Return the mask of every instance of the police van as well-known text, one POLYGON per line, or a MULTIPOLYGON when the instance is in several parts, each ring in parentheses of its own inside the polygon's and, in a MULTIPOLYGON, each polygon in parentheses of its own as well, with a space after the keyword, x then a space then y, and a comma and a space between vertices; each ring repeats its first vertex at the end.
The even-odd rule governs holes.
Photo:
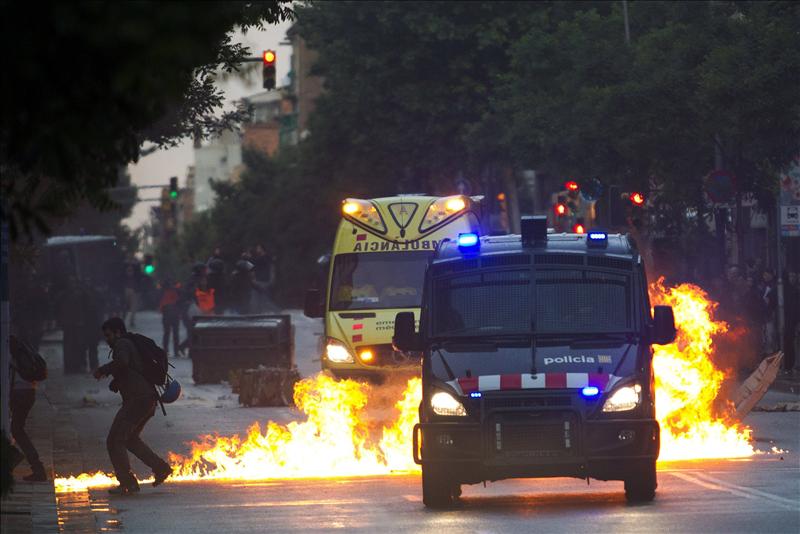
POLYGON ((415 195, 403 195, 394 197, 370 199, 347 198, 342 204, 342 219, 337 230, 324 290, 312 289, 306 295, 305 314, 310 317, 324 317, 325 334, 320 366, 338 377, 381 380, 394 373, 419 373, 420 352, 395 350, 391 343, 395 316, 401 311, 418 318, 422 295, 422 287, 426 266, 442 242, 456 239, 459 234, 480 231, 480 197, 456 196, 438 197, 415 195))
POLYGON ((414 460, 422 466, 423 502, 429 507, 449 506, 460 494, 460 485, 510 478, 541 477, 572 477, 622 481, 629 501, 652 501, 656 487, 656 462, 659 452, 659 426, 655 418, 652 345, 671 343, 676 335, 672 308, 658 305, 651 312, 644 266, 634 242, 627 236, 594 231, 583 234, 548 234, 545 217, 525 217, 521 235, 482 237, 468 232, 440 247, 426 272, 419 332, 411 314, 401 313, 396 317, 394 343, 399 349, 423 351, 421 420, 414 430, 414 460))

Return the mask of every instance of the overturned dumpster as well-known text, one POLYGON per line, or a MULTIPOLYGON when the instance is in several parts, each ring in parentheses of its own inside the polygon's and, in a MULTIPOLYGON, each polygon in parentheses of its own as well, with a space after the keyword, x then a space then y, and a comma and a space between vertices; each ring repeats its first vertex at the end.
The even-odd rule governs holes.
POLYGON ((218 383, 229 378, 232 372, 258 368, 274 369, 278 375, 295 373, 293 328, 290 315, 248 315, 244 316, 196 316, 193 320, 190 354, 193 366, 193 379, 196 384, 218 383))

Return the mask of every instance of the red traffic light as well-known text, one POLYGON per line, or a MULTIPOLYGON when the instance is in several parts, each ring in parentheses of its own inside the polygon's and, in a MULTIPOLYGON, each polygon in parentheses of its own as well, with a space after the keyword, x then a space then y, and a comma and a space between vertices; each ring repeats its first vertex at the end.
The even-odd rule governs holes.
POLYGON ((554 211, 557 216, 561 216, 565 215, 567 211, 567 207, 562 203, 558 203, 554 205, 554 211))
POLYGON ((574 225, 572 229, 573 233, 578 234, 584 234, 585 232, 585 228, 583 224, 579 223, 578 223, 574 225))
POLYGON ((275 51, 271 50, 268 50, 264 51, 262 56, 263 60, 264 65, 271 65, 275 63, 276 59, 276 55, 275 51))
POLYGON ((579 185, 576 181, 570 180, 565 183, 565 188, 570 191, 578 191, 579 189, 579 185))
POLYGON ((645 202, 645 197, 642 193, 638 192, 634 192, 629 195, 629 199, 631 203, 637 206, 642 206, 645 202))

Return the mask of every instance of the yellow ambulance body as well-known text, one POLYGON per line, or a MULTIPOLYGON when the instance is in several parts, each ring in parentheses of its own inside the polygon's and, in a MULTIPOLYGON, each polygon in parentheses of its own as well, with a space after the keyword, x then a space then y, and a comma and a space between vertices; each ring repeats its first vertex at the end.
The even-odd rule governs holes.
POLYGON ((441 197, 404 195, 370 200, 348 199, 341 204, 343 215, 335 239, 328 276, 324 310, 325 336, 321 359, 322 368, 339 377, 381 379, 396 373, 420 373, 420 355, 392 350, 392 338, 397 312, 413 311, 418 321, 422 296, 424 273, 430 258, 444 239, 456 240, 460 233, 479 233, 480 197, 457 196, 441 197))

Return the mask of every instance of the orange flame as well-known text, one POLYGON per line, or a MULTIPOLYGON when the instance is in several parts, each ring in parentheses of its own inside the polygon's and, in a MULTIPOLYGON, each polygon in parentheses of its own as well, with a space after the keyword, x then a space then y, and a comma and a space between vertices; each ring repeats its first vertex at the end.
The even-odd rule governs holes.
MULTIPOLYGON (((263 431, 258 423, 251 425, 245 438, 206 435, 191 443, 191 451, 187 456, 171 453, 169 457, 174 473, 170 480, 180 481, 205 479, 224 480, 253 480, 350 476, 385 475, 418 471, 410 454, 413 425, 417 422, 417 412, 421 397, 421 381, 418 377, 409 380, 401 397, 394 407, 398 414, 391 424, 382 428, 379 439, 373 439, 366 411, 371 385, 351 380, 336 380, 325 374, 320 374, 315 377, 299 381, 295 388, 294 399, 298 408, 307 418, 303 421, 282 425, 269 421, 263 431)), ((116 483, 113 475, 98 473, 58 478, 55 482, 57 492, 79 491, 92 487, 112 486, 116 483)))
POLYGON ((726 377, 724 373, 715 367, 710 358, 714 349, 714 336, 726 333, 729 326, 724 322, 715 320, 713 316, 717 305, 711 301, 705 291, 693 284, 684 284, 671 288, 664 287, 662 278, 650 286, 650 297, 653 305, 668 305, 673 307, 678 333, 674 344, 654 347, 653 363, 656 393, 656 416, 661 428, 661 444, 660 461, 688 459, 745 457, 755 453, 750 441, 750 429, 732 421, 731 413, 719 413, 715 403, 721 386, 726 377))
MULTIPOLYGON (((421 379, 415 378, 408 381, 400 399, 394 406, 395 413, 391 423, 375 432, 369 421, 367 409, 373 386, 350 380, 337 381, 324 373, 296 384, 294 399, 305 420, 284 425, 268 422, 264 429, 256 422, 249 428, 246 437, 206 435, 191 443, 191 451, 187 456, 171 453, 169 458, 175 474, 170 480, 252 480, 379 475, 419 471, 411 456, 411 438, 421 397, 421 379)), ((734 422, 728 413, 719 411, 715 404, 725 374, 714 366, 710 358, 714 349, 714 337, 726 333, 728 325, 714 319, 715 305, 701 288, 688 283, 666 289, 661 279, 650 287, 651 303, 673 306, 678 332, 675 344, 653 347, 657 418, 661 426, 661 460, 744 457, 756 454, 751 444, 749 428, 734 422)), ((116 482, 112 474, 96 473, 55 479, 57 492, 81 491, 91 487, 113 486, 116 482)))

